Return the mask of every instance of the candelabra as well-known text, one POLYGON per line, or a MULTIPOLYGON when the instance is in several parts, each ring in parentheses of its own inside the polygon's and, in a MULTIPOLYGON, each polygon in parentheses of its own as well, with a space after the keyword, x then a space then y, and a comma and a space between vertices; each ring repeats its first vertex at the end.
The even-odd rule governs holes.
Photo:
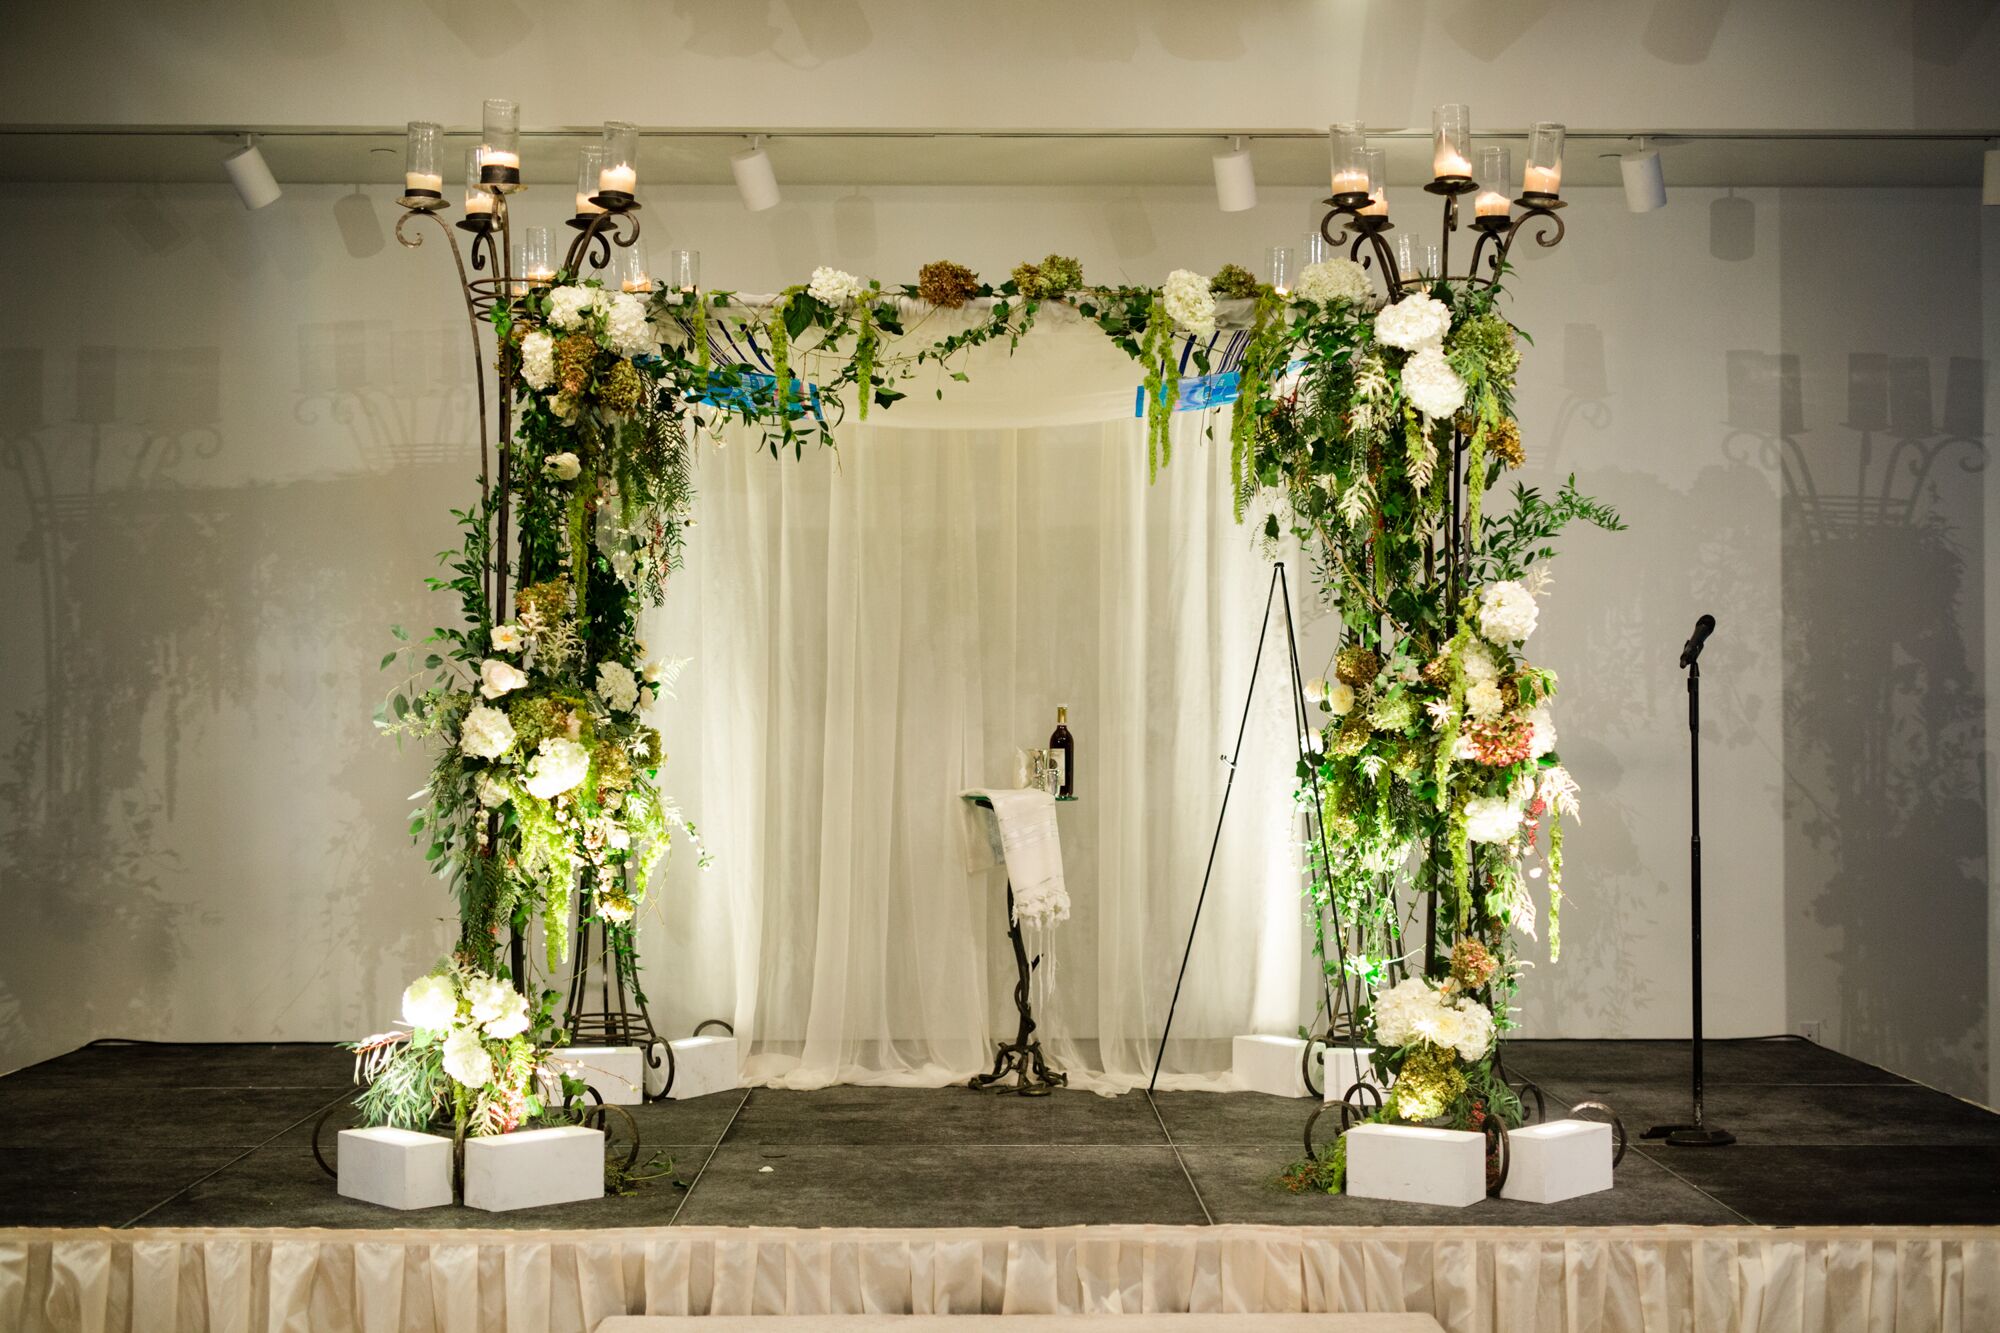
POLYGON ((1503 146, 1484 146, 1480 151, 1480 178, 1473 177, 1470 113, 1464 104, 1447 104, 1434 110, 1433 179, 1422 188, 1444 200, 1441 236, 1436 265, 1419 265, 1413 252, 1406 263, 1384 239, 1394 227, 1390 219, 1381 150, 1368 147, 1360 122, 1338 123, 1331 128, 1332 192, 1319 233, 1330 247, 1348 247, 1349 257, 1381 274, 1392 301, 1403 291, 1443 280, 1491 286, 1497 282, 1516 238, 1531 224, 1540 224, 1533 236, 1539 245, 1550 249, 1562 240, 1566 228, 1558 212, 1565 206, 1559 194, 1565 131, 1561 124, 1539 123, 1532 128, 1520 195, 1510 200, 1504 191, 1511 176, 1509 150, 1503 146), (1450 278, 1450 239, 1461 227, 1459 199, 1477 193, 1469 227, 1478 234, 1466 273, 1462 279, 1450 278))
MULTIPOLYGON (((548 227, 522 226, 517 247, 509 199, 523 189, 517 103, 497 98, 485 102, 481 142, 465 152, 464 218, 447 224, 441 160, 441 126, 413 121, 407 127, 405 175, 395 236, 404 247, 420 247, 424 235, 408 226, 421 217, 438 225, 454 260, 470 333, 479 407, 483 593, 493 624, 506 621, 512 542, 510 450, 520 380, 518 358, 495 355, 495 402, 489 415, 486 353, 480 329, 502 311, 520 311, 531 294, 609 267, 622 252, 619 285, 627 292, 649 292, 652 286, 638 242, 637 131, 629 122, 606 122, 601 141, 580 150, 573 214, 564 224, 576 232, 558 263, 548 227), (463 249, 455 232, 469 234, 463 249)), ((614 938, 622 929, 593 922, 583 906, 588 886, 579 886, 565 1024, 573 1039, 642 1046, 654 1068, 662 1063, 654 1048, 670 1050, 658 1036, 636 983, 636 963, 628 939, 614 938), (592 967, 597 966, 601 1010, 588 1011, 592 967)), ((526 920, 510 921, 509 960, 516 985, 526 984, 526 920)), ((486 855, 498 855, 500 819, 489 815, 486 855)))

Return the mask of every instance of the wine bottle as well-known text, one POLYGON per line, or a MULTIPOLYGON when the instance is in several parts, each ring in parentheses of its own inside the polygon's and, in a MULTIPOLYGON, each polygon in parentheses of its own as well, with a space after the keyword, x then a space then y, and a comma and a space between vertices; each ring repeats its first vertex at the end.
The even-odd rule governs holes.
POLYGON ((1067 716, 1067 706, 1058 706, 1057 724, 1049 740, 1049 748, 1061 756, 1059 797, 1070 798, 1075 796, 1075 762, 1073 738, 1066 724, 1067 716))

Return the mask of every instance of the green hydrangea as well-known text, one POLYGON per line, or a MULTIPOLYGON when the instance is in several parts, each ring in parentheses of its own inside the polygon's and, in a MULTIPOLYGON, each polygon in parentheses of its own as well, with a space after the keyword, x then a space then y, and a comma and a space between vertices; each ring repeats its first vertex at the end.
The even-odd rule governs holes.
POLYGON ((1217 299, 1247 299, 1257 297, 1262 287, 1256 277, 1246 269, 1234 263, 1227 263, 1214 275, 1210 283, 1210 291, 1217 299))

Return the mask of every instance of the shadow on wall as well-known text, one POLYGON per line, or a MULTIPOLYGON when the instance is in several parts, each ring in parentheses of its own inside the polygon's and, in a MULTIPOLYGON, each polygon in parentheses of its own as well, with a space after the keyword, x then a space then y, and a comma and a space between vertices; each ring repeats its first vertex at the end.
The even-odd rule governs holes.
POLYGON ((1806 421, 1798 356, 1734 351, 1728 357, 1732 426, 1782 465, 1787 954, 1792 1021, 1822 1021, 1830 1043, 1949 1090, 1979 1096, 1986 1086, 1986 828, 1982 774, 1984 707, 1979 661, 1980 553, 1984 494, 1974 475, 1985 468, 1983 361, 1954 357, 1944 364, 1940 399, 1929 358, 1855 353, 1848 358, 1845 420, 1816 430, 1806 421))

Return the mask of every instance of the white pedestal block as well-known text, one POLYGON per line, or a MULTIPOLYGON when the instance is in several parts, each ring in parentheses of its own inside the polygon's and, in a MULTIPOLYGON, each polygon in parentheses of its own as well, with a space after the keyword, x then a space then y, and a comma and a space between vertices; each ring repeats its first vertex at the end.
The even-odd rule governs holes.
POLYGON ((1509 1133, 1509 1172, 1501 1192, 1503 1198, 1539 1203, 1553 1203, 1612 1188, 1614 1144, 1612 1125, 1601 1122, 1569 1119, 1526 1126, 1509 1133))
MULTIPOLYGON (((667 1095, 670 1099, 686 1099, 717 1092, 737 1089, 739 1085, 738 1041, 732 1036, 700 1036, 673 1040, 669 1044, 673 1050, 674 1081, 667 1095)), ((659 1070, 648 1070, 648 1091, 656 1095, 664 1084, 667 1066, 663 1057, 659 1070)))
POLYGON ((1381 1091, 1383 1086, 1370 1065, 1374 1048, 1354 1046, 1336 1046, 1326 1048, 1322 1076, 1323 1100, 1337 1103, 1356 1082, 1363 1082, 1381 1091))
POLYGON ((610 1104, 631 1105, 643 1102, 646 1073, 644 1049, 636 1046, 592 1047, 560 1047, 551 1058, 550 1063, 578 1078, 596 1090, 604 1102, 610 1104))
POLYGON ((1486 1195, 1486 1143, 1482 1134, 1434 1128, 1383 1124, 1361 1124, 1346 1132, 1346 1193, 1353 1196, 1464 1208, 1486 1195))
POLYGON ((452 1140, 441 1136, 394 1128, 378 1127, 340 1131, 337 1144, 338 1194, 398 1210, 424 1209, 452 1204, 452 1140))
POLYGON ((1310 1095, 1302 1071, 1307 1043, 1301 1038, 1264 1035, 1238 1035, 1233 1039, 1232 1071, 1237 1081, 1247 1090, 1282 1097, 1302 1097, 1310 1095))
POLYGON ((465 1139, 464 1162, 464 1201, 467 1206, 487 1211, 506 1211, 602 1197, 604 1190, 604 1136, 601 1131, 572 1126, 465 1139))

